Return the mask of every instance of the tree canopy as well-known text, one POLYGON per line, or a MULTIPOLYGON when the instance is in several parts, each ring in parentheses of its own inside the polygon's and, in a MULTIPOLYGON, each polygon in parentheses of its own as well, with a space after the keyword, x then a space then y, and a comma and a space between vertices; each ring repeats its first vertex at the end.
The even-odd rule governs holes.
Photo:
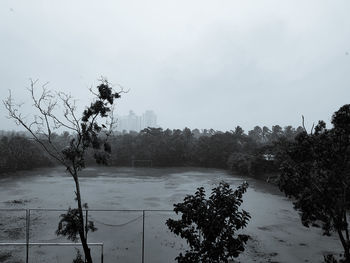
POLYGON ((243 201, 242 196, 247 191, 248 183, 243 183, 234 192, 227 183, 221 182, 217 187, 213 188, 210 198, 206 199, 205 191, 203 187, 197 189, 196 194, 185 197, 184 202, 180 203, 174 205, 176 214, 181 213, 181 219, 178 220, 168 219, 166 223, 170 230, 186 240, 190 248, 184 255, 182 253, 175 259, 179 262, 187 263, 212 262, 229 262, 230 259, 238 257, 240 253, 244 251, 244 247, 248 239, 248 235, 236 233, 246 227, 250 218, 249 213, 244 210, 239 209, 243 201))
POLYGON ((321 225, 324 231, 324 234, 329 235, 334 230, 338 235, 344 250, 344 262, 350 262, 350 242, 349 235, 348 214, 350 207, 350 138, 350 104, 343 106, 333 114, 332 119, 333 128, 327 130, 325 122, 321 120, 310 135, 305 131, 297 136, 295 142, 291 142, 284 152, 284 161, 281 166, 281 174, 279 182, 279 187, 288 196, 294 198, 294 207, 301 212, 301 221, 306 226, 316 226, 321 225))

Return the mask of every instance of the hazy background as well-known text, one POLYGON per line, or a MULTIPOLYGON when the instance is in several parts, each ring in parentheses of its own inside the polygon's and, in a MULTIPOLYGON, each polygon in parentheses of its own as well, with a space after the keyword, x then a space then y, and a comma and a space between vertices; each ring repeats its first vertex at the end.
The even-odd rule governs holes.
MULTIPOLYGON (((246 131, 256 125, 301 125, 301 114, 305 115, 307 127, 311 127, 313 121, 321 119, 329 122, 331 114, 344 104, 349 103, 350 63, 350 2, 346 0, 283 1, 279 0, 235 1, 168 1, 164 0, 154 1, 27 1, 1 0, 0 5, 0 99, 5 99, 9 88, 19 101, 27 101, 25 89, 29 84, 29 78, 39 79, 43 83, 49 80, 52 89, 70 92, 79 99, 81 105, 87 104, 90 96, 86 88, 97 84, 97 79, 103 74, 113 83, 118 83, 131 90, 119 102, 117 110, 120 115, 127 114, 130 108, 139 114, 148 109, 154 110, 158 117, 158 124, 165 128, 209 128, 229 130, 240 124, 246 131)), ((7 120, 5 108, 1 104, 0 117, 1 129, 14 129, 15 125, 12 120, 7 120)), ((25 110, 30 113, 29 106, 25 110)))

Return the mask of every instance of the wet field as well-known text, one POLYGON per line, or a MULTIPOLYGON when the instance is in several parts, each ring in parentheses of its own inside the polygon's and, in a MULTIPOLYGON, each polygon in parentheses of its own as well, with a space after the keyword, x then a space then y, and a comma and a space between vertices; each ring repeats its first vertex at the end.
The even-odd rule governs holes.
MULTIPOLYGON (((193 194, 197 187, 206 187, 208 195, 212 187, 223 180, 236 187, 247 178, 229 175, 225 170, 194 168, 128 168, 98 167, 84 169, 80 180, 83 202, 87 202, 90 209, 99 211, 89 211, 88 218, 96 223, 98 230, 88 235, 88 243, 103 243, 104 262, 141 262, 142 250, 142 231, 144 218, 144 240, 145 262, 155 263, 174 262, 174 258, 187 247, 184 241, 170 233, 165 225, 166 218, 176 216, 170 211, 147 211, 143 214, 143 210, 171 210, 174 203, 181 202, 186 194, 193 194), (138 211, 100 211, 101 210, 140 210, 138 211)), ((244 198, 243 208, 251 213, 252 218, 245 231, 251 236, 246 252, 236 260, 242 262, 322 262, 324 253, 339 252, 340 244, 336 237, 324 237, 320 229, 302 227, 297 211, 293 209, 291 201, 287 199, 273 186, 254 179, 248 179, 250 186, 244 198)), ((9 210, 0 210, 0 242, 25 242, 26 209, 35 209, 30 211, 30 243, 58 243, 71 242, 55 235, 60 214, 69 206, 74 207, 74 183, 72 178, 65 174, 63 166, 55 168, 35 170, 30 172, 23 172, 20 176, 0 179, 0 208, 9 210), (58 211, 39 210, 44 208, 62 210, 58 211)), ((29 252, 29 262, 71 262, 77 247, 51 246, 31 246, 29 252)), ((0 246, 0 262, 25 262, 26 255, 25 246, 0 246)), ((91 246, 95 262, 101 262, 101 246, 91 246)))

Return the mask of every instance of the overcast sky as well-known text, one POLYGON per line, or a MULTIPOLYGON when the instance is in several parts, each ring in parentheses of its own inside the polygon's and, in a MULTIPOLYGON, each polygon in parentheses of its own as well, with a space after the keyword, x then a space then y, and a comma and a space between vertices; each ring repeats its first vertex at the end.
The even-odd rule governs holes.
MULTIPOLYGON (((0 99, 4 100, 10 88, 17 101, 28 102, 26 89, 29 85, 29 78, 39 79, 43 83, 49 81, 51 89, 68 92, 79 99, 81 105, 86 104, 91 96, 87 87, 98 84, 97 79, 102 75, 130 90, 128 94, 124 94, 117 107, 118 114, 125 115, 131 109, 140 114, 146 110, 154 110, 158 117, 158 124, 165 128, 212 128, 220 130, 230 130, 239 125, 248 130, 257 125, 290 125, 297 126, 301 124, 301 114, 305 116, 307 127, 321 119, 329 123, 332 113, 341 106, 350 102, 350 1, 346 0, 306 0, 206 1, 176 0, 140 1, 61 1, 28 1, 0 0, 0 99)), ((7 119, 4 107, 0 104, 0 129, 15 129, 15 123, 7 119)), ((25 109, 27 114, 31 114, 29 104, 25 109)))

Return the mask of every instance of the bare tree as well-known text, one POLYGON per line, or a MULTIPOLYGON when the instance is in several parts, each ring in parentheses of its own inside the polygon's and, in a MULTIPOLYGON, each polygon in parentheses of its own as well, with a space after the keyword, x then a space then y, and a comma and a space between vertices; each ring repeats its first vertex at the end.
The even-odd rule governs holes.
POLYGON ((93 101, 83 112, 81 117, 77 115, 77 109, 76 102, 71 95, 61 92, 53 92, 47 88, 47 83, 41 86, 41 91, 37 95, 37 89, 38 81, 31 80, 29 91, 33 105, 33 109, 37 112, 25 117, 21 111, 22 104, 16 104, 12 98, 11 91, 7 99, 3 101, 10 118, 23 127, 30 133, 34 141, 38 143, 52 158, 65 167, 67 172, 73 177, 75 184, 75 199, 77 203, 77 208, 73 209, 69 208, 67 213, 61 215, 61 217, 56 234, 65 236, 72 241, 77 241, 79 237, 84 251, 85 258, 85 262, 92 263, 91 253, 87 243, 87 232, 96 230, 92 221, 84 223, 83 208, 88 209, 87 203, 83 204, 82 203, 78 173, 85 167, 85 157, 88 149, 93 149, 94 153, 94 157, 97 163, 106 164, 108 157, 111 152, 111 148, 108 142, 108 138, 111 134, 115 123, 113 117, 114 103, 116 99, 120 98, 120 94, 124 92, 122 88, 119 92, 114 91, 111 84, 105 78, 101 78, 95 92, 91 87, 90 91, 93 96, 93 101), (64 130, 69 131, 72 135, 69 144, 63 149, 58 147, 53 138, 56 131, 61 131, 64 130))

